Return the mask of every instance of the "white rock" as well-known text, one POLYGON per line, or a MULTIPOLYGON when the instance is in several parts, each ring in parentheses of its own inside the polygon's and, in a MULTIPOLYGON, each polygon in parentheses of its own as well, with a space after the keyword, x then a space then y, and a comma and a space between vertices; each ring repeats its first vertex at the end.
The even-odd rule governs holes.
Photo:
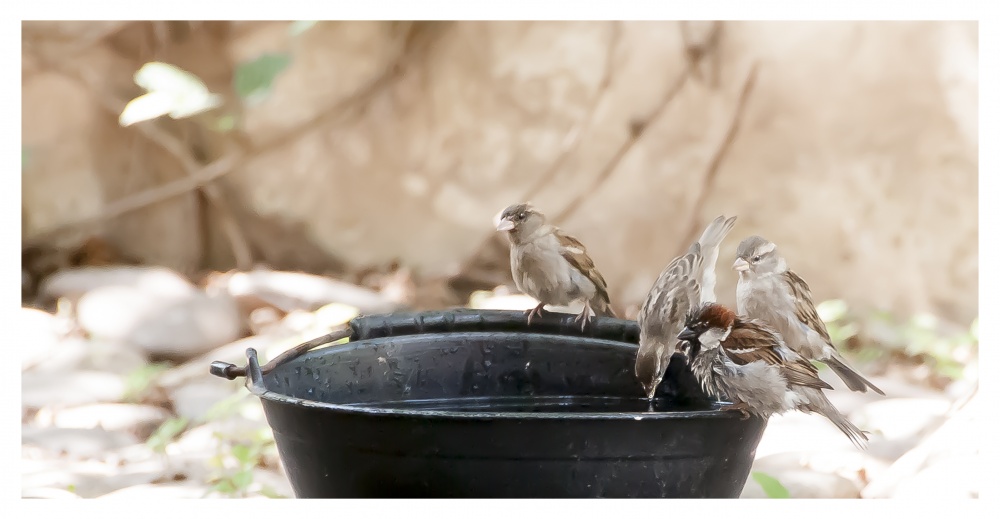
POLYGON ((36 424, 40 426, 53 426, 63 428, 71 428, 84 429, 101 428, 105 430, 124 431, 131 432, 141 438, 147 437, 152 431, 172 415, 163 408, 145 405, 119 404, 96 404, 63 409, 54 412, 46 423, 41 423, 43 412, 36 416, 36 424))
POLYGON ((893 498, 910 499, 926 499, 929 495, 936 499, 969 498, 978 498, 980 492, 983 463, 979 456, 966 455, 953 457, 933 464, 911 477, 901 480, 889 496, 893 498))
POLYGON ((149 360, 146 354, 118 341, 92 340, 76 336, 68 336, 61 339, 56 347, 42 355, 31 354, 34 358, 22 368, 33 373, 64 373, 74 371, 94 371, 107 372, 120 375, 127 375, 147 364, 149 360))
POLYGON ((186 279, 172 270, 160 267, 112 266, 108 267, 84 267, 61 270, 45 278, 39 287, 39 295, 51 300, 65 297, 74 300, 95 289, 113 286, 135 288, 147 293, 169 296, 183 296, 197 293, 198 289, 186 279))
POLYGON ((22 428, 22 446, 35 446, 52 453, 64 453, 68 456, 82 458, 93 458, 112 450, 137 443, 135 436, 121 431, 107 431, 94 429, 41 428, 26 426, 22 428))
POLYGON ((21 345, 18 352, 21 356, 22 371, 43 362, 57 350, 61 336, 59 319, 53 315, 38 309, 22 307, 17 318, 21 333, 18 340, 21 345))
POLYGON ((940 494, 966 497, 979 493, 979 480, 982 468, 979 463, 981 427, 979 420, 980 401, 977 393, 971 399, 949 411, 949 418, 935 430, 921 439, 919 444, 896 460, 880 477, 876 478, 864 489, 863 496, 867 498, 878 498, 893 497, 898 494, 915 495, 937 484, 946 487, 933 492, 934 497, 940 494))
POLYGON ((878 434, 888 440, 904 439, 917 436, 927 427, 936 423, 948 410, 951 404, 945 397, 936 398, 890 398, 868 403, 849 415, 850 419, 860 428, 878 434))
POLYGON ((202 293, 169 296, 130 287, 112 286, 92 290, 80 299, 77 310, 80 325, 94 336, 104 339, 120 341, 132 345, 149 354, 185 358, 200 354, 237 339, 242 331, 241 317, 235 300, 227 295, 208 296, 202 293))
POLYGON ((75 495, 85 498, 93 498, 122 488, 164 480, 169 480, 173 475, 162 460, 152 459, 121 466, 92 459, 80 461, 69 459, 40 460, 22 461, 22 493, 38 488, 71 489, 75 495))
POLYGON ((783 415, 776 415, 771 417, 756 451, 756 459, 782 452, 792 452, 813 451, 822 449, 837 450, 845 450, 854 448, 850 440, 825 418, 820 415, 797 412, 789 412, 783 415))
POLYGON ((95 371, 79 371, 70 373, 48 372, 35 373, 31 372, 22 375, 22 405, 31 408, 41 408, 47 406, 64 406, 79 405, 102 402, 114 402, 122 399, 126 386, 121 376, 95 371))
POLYGON ((216 279, 217 284, 225 287, 228 292, 235 296, 244 296, 253 295, 287 312, 297 309, 310 311, 331 303, 338 303, 357 308, 359 312, 364 314, 387 313, 399 309, 401 305, 370 289, 323 276, 299 272, 275 271, 260 268, 247 272, 237 272, 216 279))
POLYGON ((819 448, 813 450, 779 453, 755 459, 752 470, 770 474, 788 470, 808 470, 821 473, 837 475, 855 483, 860 488, 867 484, 868 480, 880 476, 888 467, 888 463, 866 452, 858 450, 851 446, 840 448, 831 448, 827 449, 819 448))
POLYGON ((209 376, 201 379, 194 380, 178 387, 167 390, 177 415, 194 420, 200 419, 218 403, 232 396, 235 389, 242 389, 237 387, 242 379, 231 381, 209 376))

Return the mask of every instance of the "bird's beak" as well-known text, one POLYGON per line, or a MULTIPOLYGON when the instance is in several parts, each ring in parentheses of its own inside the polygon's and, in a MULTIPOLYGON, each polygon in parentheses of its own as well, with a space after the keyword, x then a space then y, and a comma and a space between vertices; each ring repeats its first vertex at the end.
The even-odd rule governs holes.
POLYGON ((514 224, 511 220, 507 219, 503 219, 497 224, 496 231, 508 231, 514 229, 514 224))
POLYGON ((686 327, 678 334, 677 339, 684 341, 694 342, 697 338, 697 334, 694 331, 687 327, 686 327))
POLYGON ((749 270, 749 263, 745 259, 741 258, 737 258, 732 267, 733 271, 742 272, 749 270))

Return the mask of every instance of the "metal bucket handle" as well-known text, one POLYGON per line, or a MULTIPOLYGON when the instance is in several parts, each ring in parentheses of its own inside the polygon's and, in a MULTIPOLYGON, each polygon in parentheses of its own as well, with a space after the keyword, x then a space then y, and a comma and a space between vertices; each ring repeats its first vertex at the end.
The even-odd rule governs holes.
POLYGON ((231 363, 220 361, 213 361, 210 366, 210 373, 216 376, 232 380, 238 377, 246 377, 249 373, 254 384, 261 381, 263 375, 268 373, 280 365, 296 358, 317 347, 351 337, 353 333, 353 328, 348 326, 325 335, 300 344, 280 354, 263 366, 258 365, 257 354, 255 348, 248 348, 246 352, 248 359, 248 366, 239 367, 231 363))

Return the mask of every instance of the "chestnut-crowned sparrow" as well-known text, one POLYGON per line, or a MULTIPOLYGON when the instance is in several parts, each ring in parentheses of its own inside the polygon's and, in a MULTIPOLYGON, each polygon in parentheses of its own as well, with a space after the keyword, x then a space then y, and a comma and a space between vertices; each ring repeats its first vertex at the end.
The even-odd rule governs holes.
POLYGON ((746 419, 751 413, 764 417, 794 409, 805 412, 821 414, 832 422, 860 449, 864 449, 868 440, 867 436, 838 411, 821 391, 833 388, 819 377, 815 366, 785 345, 779 333, 762 321, 739 317, 731 310, 717 303, 709 303, 691 311, 685 321, 685 327, 676 337, 687 342, 691 369, 706 391, 714 396, 727 398, 733 403, 722 408, 740 410, 746 419))

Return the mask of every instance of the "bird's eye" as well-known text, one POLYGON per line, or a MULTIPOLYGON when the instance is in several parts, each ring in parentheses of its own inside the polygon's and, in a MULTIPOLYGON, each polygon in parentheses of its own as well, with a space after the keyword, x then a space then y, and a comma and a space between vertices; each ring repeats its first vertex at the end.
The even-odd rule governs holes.
POLYGON ((753 263, 759 262, 761 258, 761 256, 757 255, 758 256, 753 256, 751 259, 753 263))
POLYGON ((527 216, 525 212, 520 212, 517 217, 522 220, 526 218, 526 216, 527 216))

